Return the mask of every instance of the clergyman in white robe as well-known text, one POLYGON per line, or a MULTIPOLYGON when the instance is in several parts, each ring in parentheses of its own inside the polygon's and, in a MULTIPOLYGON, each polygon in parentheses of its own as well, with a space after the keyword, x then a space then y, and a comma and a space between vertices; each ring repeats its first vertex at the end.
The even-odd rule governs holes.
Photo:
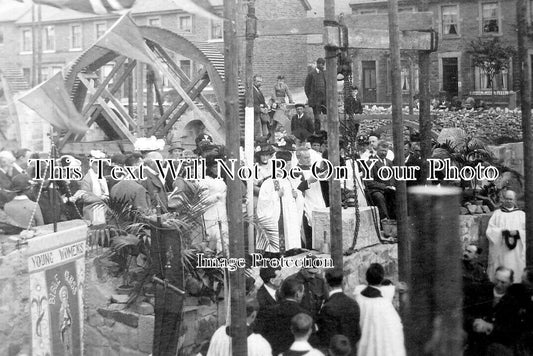
POLYGON ((397 312, 392 303, 392 299, 394 295, 394 286, 367 286, 365 285, 356 287, 355 296, 360 308, 360 323, 362 334, 358 346, 357 355, 374 356, 405 356, 406 352, 404 344, 404 338, 402 322, 397 312))
MULTIPOLYGON (((265 251, 270 252, 280 252, 280 233, 278 224, 282 223, 283 231, 283 239, 285 250, 289 250, 295 248, 301 248, 301 226, 303 210, 303 198, 301 192, 297 189, 297 184, 298 180, 268 178, 263 183, 260 189, 257 205, 257 215, 260 220, 264 220, 273 230, 272 241, 277 243, 278 249, 274 248, 270 245, 266 247, 265 251), (280 223, 280 213, 283 213, 283 221, 280 223), (283 206, 283 211, 280 207, 283 206)), ((263 249, 258 244, 257 249, 263 249)))
POLYGON ((520 283, 524 268, 526 267, 526 258, 525 254, 526 246, 525 221, 525 213, 516 208, 515 199, 515 193, 509 190, 504 193, 504 202, 502 208, 495 211, 489 221, 486 233, 489 244, 489 251, 487 273, 492 282, 494 280, 495 270, 500 266, 504 266, 514 271, 514 283, 520 283), (515 232, 518 234, 510 240, 511 246, 515 244, 514 248, 510 248, 505 240, 504 231, 515 232))

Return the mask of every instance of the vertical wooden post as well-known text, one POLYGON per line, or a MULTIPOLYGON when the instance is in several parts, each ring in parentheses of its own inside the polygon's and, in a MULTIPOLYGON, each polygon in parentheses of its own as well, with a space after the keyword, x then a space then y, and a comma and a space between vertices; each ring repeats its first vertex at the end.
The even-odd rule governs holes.
POLYGON ((427 159, 431 157, 432 151, 431 133, 432 125, 430 110, 430 93, 429 89, 430 73, 430 52, 426 51, 419 51, 419 124, 420 136, 421 158, 423 163, 421 169, 421 184, 425 184, 427 179, 427 172, 428 170, 427 159))
POLYGON ((43 47, 42 42, 43 38, 42 23, 42 7, 39 3, 37 6, 37 63, 37 84, 40 84, 42 81, 42 55, 43 47))
POLYGON ((518 37, 518 56, 520 72, 520 89, 521 97, 522 125, 524 160, 525 184, 525 193, 526 231, 526 262, 527 266, 533 266, 533 136, 531 114, 531 92, 530 83, 531 69, 529 68, 528 51, 526 45, 527 34, 528 30, 527 19, 527 0, 518 0, 517 5, 518 37))
MULTIPOLYGON (((240 143, 240 130, 238 110, 239 103, 237 74, 238 70, 238 56, 236 30, 236 0, 224 0, 224 39, 225 77, 225 112, 226 146, 229 159, 236 159, 237 163, 234 168, 235 179, 228 180, 227 208, 229 228, 229 258, 244 258, 244 231, 243 227, 241 183, 236 174, 239 167, 240 157, 239 147, 240 143)), ((244 269, 238 268, 234 271, 230 271, 231 319, 231 325, 234 336, 232 340, 232 355, 247 356, 247 336, 244 269)))
MULTIPOLYGON (((419 123, 420 137, 421 159, 423 163, 421 169, 421 184, 425 184, 427 179, 427 174, 428 170, 427 159, 431 157, 432 149, 431 132, 432 124, 430 110, 430 51, 418 51, 419 75, 419 123)), ((421 0, 418 10, 421 11, 428 11, 429 7, 428 0, 421 0)))
POLYGON ((31 29, 32 33, 32 61, 31 82, 31 86, 33 87, 37 85, 37 35, 36 24, 36 7, 35 3, 32 2, 31 10, 32 12, 32 25, 31 29))
MULTIPOLYGON (((134 107, 133 109, 134 97, 133 93, 134 91, 134 82, 133 80, 134 76, 133 71, 128 75, 127 82, 127 88, 128 108, 128 113, 133 119, 134 115, 134 107)), ((139 62, 135 63, 138 67, 139 63, 139 62)), ((138 128, 135 128, 136 131, 138 131, 138 128)), ((129 61, 133 61, 131 58, 129 61)))
POLYGON ((137 130, 136 130, 138 137, 142 137, 145 131, 144 116, 144 95, 143 91, 144 81, 144 66, 146 65, 138 61, 136 69, 136 83, 137 81, 136 90, 136 98, 137 104, 136 102, 137 116, 137 130))
MULTIPOLYGON (((392 114, 392 122, 395 166, 400 166, 404 164, 405 158, 403 148, 404 144, 402 106, 401 71, 399 39, 398 8, 398 0, 389 0, 389 31, 391 56, 392 114)), ((410 270, 410 242, 408 234, 407 207, 406 185, 405 181, 396 180, 396 203, 395 210, 397 223, 398 239, 398 250, 399 280, 404 282, 409 280, 410 270)), ((404 305, 402 305, 402 314, 405 314, 404 305)))
MULTIPOLYGON (((334 167, 340 166, 339 143, 339 125, 337 95, 337 48, 325 47, 326 71, 326 94, 328 129, 328 145, 329 159, 334 167)), ((336 269, 343 270, 342 231, 342 215, 341 196, 340 181, 331 177, 329 181, 330 218, 331 256, 336 269)), ((325 0, 324 6, 325 21, 335 21, 335 0, 325 0)))
POLYGON ((146 76, 146 100, 147 104, 146 109, 146 113, 145 126, 147 131, 152 127, 153 123, 153 119, 154 107, 153 108, 154 100, 154 73, 152 68, 147 67, 146 76))
POLYGON ((412 268, 409 293, 411 305, 416 306, 410 309, 410 317, 406 321, 406 346, 408 355, 462 355, 462 280, 461 247, 459 236, 459 225, 460 189, 418 186, 409 189, 410 210, 414 213, 414 230, 412 268))
POLYGON ((413 59, 410 54, 409 57, 409 114, 413 114, 414 110, 414 92, 415 94, 414 85, 414 66, 413 59))
MULTIPOLYGON (((248 11, 246 25, 246 57, 245 61, 246 93, 245 126, 245 152, 247 165, 254 164, 254 111, 253 88, 253 59, 254 41, 256 37, 257 21, 255 14, 255 0, 248 0, 248 11)), ((254 215, 254 203, 253 180, 248 180, 247 185, 247 214, 249 219, 252 219, 254 215)), ((254 224, 248 223, 248 253, 253 253, 255 250, 254 224)))

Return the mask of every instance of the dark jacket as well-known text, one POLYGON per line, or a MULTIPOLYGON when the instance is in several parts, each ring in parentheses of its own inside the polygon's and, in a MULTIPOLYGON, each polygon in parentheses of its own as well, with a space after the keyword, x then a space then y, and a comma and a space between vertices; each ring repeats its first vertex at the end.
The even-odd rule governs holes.
POLYGON ((277 355, 290 347, 294 340, 294 338, 290 330, 291 320, 294 316, 300 313, 311 314, 299 305, 296 301, 289 300, 285 300, 278 304, 270 307, 266 311, 266 315, 260 327, 262 336, 269 342, 272 347, 273 355, 277 355))
POLYGON ((254 108, 254 112, 255 116, 259 116, 261 112, 261 110, 260 106, 262 105, 266 106, 266 102, 263 94, 260 89, 261 88, 257 88, 254 84, 253 88, 254 108))
POLYGON ((344 106, 345 108, 345 112, 347 115, 362 114, 363 112, 363 107, 359 98, 355 98, 352 96, 350 96, 346 98, 344 106))
POLYGON ((307 75, 304 88, 305 92, 308 99, 308 103, 311 108, 317 105, 324 105, 326 101, 326 86, 325 75, 324 71, 318 71, 314 69, 307 75))
MULTIPOLYGON (((378 158, 378 162, 377 160, 372 168, 370 177, 373 178, 365 181, 366 186, 369 192, 371 193, 375 191, 379 191, 384 192, 387 186, 394 186, 395 184, 393 177, 389 180, 383 180, 379 178, 378 173, 379 168, 383 167, 384 165, 381 159, 378 158)), ((393 167, 393 162, 385 158, 388 167, 393 167)), ((375 155, 369 159, 376 159, 375 155)), ((366 165, 370 166, 370 162, 366 165)))
POLYGON ((360 309, 358 303, 343 293, 334 293, 326 302, 321 309, 317 320, 318 330, 318 335, 320 339, 320 346, 326 349, 329 345, 332 336, 339 334, 346 336, 350 341, 353 352, 352 355, 355 355, 356 345, 361 336, 360 322, 360 309))
POLYGON ((146 179, 140 182, 141 184, 146 190, 150 196, 151 200, 152 207, 156 207, 160 203, 162 211, 166 212, 168 208, 168 200, 167 193, 165 187, 163 183, 158 176, 149 171, 145 171, 146 175, 146 179))
POLYGON ((296 279, 300 281, 304 286, 304 295, 300 303, 301 306, 308 311, 311 316, 312 316, 315 320, 317 316, 323 303, 327 299, 328 292, 325 280, 318 275, 313 278, 309 278, 305 277, 301 271, 286 278, 288 279, 296 279))
POLYGON ((293 115, 291 119, 291 133, 303 142, 303 141, 307 140, 308 137, 313 134, 314 130, 314 120, 305 113, 304 112, 302 118, 298 118, 297 114, 293 115))

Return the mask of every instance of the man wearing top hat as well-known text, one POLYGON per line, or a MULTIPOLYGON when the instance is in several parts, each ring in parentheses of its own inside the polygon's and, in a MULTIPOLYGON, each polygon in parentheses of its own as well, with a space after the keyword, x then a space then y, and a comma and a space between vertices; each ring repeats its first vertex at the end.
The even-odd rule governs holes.
POLYGON ((309 136, 313 134, 314 130, 314 126, 313 119, 308 116, 304 111, 304 105, 300 103, 295 105, 296 110, 296 114, 292 116, 291 123, 291 133, 302 142, 306 141, 309 136))
POLYGON ((173 143, 170 147, 168 151, 170 160, 171 159, 178 159, 182 158, 182 153, 184 150, 184 149, 181 145, 177 143, 173 143))
POLYGON ((21 227, 27 228, 31 219, 31 227, 35 226, 44 225, 44 222, 41 210, 38 204, 30 200, 26 194, 31 186, 30 177, 24 174, 20 174, 13 177, 11 190, 17 194, 12 201, 5 204, 4 211, 10 217, 21 227), (35 209, 35 214, 32 213, 35 209))

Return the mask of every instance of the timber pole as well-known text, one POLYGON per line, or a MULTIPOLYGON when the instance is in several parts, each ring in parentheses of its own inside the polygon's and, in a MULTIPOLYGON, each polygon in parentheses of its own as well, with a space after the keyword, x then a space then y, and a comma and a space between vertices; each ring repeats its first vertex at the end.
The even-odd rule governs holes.
MULTIPOLYGON (((329 159, 334 167, 340 166, 339 142, 339 122, 337 96, 337 48, 326 46, 325 50, 326 68, 326 91, 327 95, 326 100, 327 107, 328 137, 328 145, 329 159)), ((329 181, 330 221, 330 234, 331 256, 333 260, 334 268, 343 271, 342 232, 342 215, 341 196, 340 181, 332 176, 329 181)), ((325 23, 335 21, 335 0, 325 0, 324 6, 325 19, 325 23)))
POLYGON ((409 311, 410 317, 404 323, 407 355, 462 355, 462 271, 461 258, 462 250, 459 235, 459 212, 461 191, 457 188, 445 188, 417 186, 409 189, 410 209, 414 214, 413 260, 413 266, 409 286, 409 296, 412 307, 409 311))
POLYGON ((522 121, 523 143, 524 158, 525 188, 526 237, 526 266, 533 266, 533 136, 531 114, 531 99, 530 76, 531 71, 528 64, 528 51, 526 45, 527 34, 528 30, 527 19, 527 0, 518 0, 517 5, 518 39, 518 56, 520 72, 520 84, 522 121))
MULTIPOLYGON (((428 166, 427 159, 431 157, 432 151, 431 131, 432 125, 430 107, 430 51, 418 51, 419 73, 419 127, 420 137, 421 159, 423 163, 421 169, 421 184, 425 184, 427 180, 428 166)), ((419 6, 419 11, 428 11, 428 4, 427 0, 423 0, 419 6)))
POLYGON ((37 72, 37 81, 36 85, 40 84, 42 81, 42 56, 43 46, 42 17, 42 7, 39 3, 37 6, 37 68, 36 66, 37 72))
MULTIPOLYGON (((253 59, 254 41, 256 37, 257 21, 255 14, 255 0, 248 0, 248 11, 246 23, 246 54, 245 65, 246 91, 245 128, 245 158, 248 165, 252 165, 254 162, 254 112, 253 86, 253 59)), ((254 226, 251 221, 254 216, 254 189, 253 180, 248 180, 247 185, 247 213, 249 222, 247 231, 248 237, 248 254, 255 252, 254 226)))
MULTIPOLYGON (((392 122, 394 157, 394 165, 398 167, 404 165, 405 160, 404 151, 403 119, 402 112, 401 70, 399 36, 398 7, 398 0, 389 0, 389 28, 391 59, 392 109, 392 122)), ((396 180, 396 203, 395 210, 397 223, 398 241, 399 281, 405 282, 409 280, 410 272, 410 242, 408 232, 406 183, 402 180, 396 180)), ((405 306, 402 302, 401 309, 403 316, 407 312, 405 306)))
MULTIPOLYGON (((226 201, 228 214, 229 240, 229 258, 244 258, 244 235, 241 192, 241 182, 236 174, 239 167, 240 157, 239 149, 240 141, 240 130, 238 110, 239 99, 238 94, 238 56, 236 30, 236 0, 224 0, 224 48, 225 70, 225 119, 227 158, 237 160, 233 172, 235 179, 228 179, 227 186, 228 193, 226 201)), ((231 318, 230 323, 234 337, 232 339, 232 355, 247 356, 247 334, 244 269, 238 268, 234 271, 230 271, 230 298, 231 318)))

